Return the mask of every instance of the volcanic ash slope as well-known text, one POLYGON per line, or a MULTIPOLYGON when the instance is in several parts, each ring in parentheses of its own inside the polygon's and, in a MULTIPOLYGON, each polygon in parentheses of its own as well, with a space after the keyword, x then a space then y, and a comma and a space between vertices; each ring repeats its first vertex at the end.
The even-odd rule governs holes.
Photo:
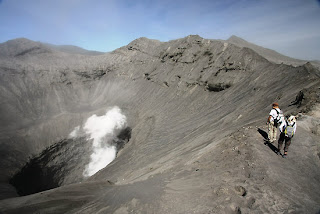
MULTIPOLYGON (((319 100, 320 90, 319 71, 309 63, 298 67, 272 63, 248 47, 242 47, 223 41, 204 39, 198 36, 189 36, 181 39, 165 42, 140 38, 112 52, 100 55, 71 54, 25 39, 12 40, 0 45, 0 81, 1 119, 0 130, 1 166, 1 192, 0 210, 5 213, 225 213, 316 213, 320 211, 319 130, 319 100), (91 177, 83 178, 83 160, 89 160, 90 154, 86 143, 78 155, 73 149, 72 157, 80 161, 66 173, 58 172, 61 187, 27 196, 18 197, 8 180, 22 168, 29 158, 37 155, 47 148, 68 137, 75 127, 83 125, 93 114, 100 116, 113 106, 118 106, 127 118, 127 125, 131 130, 130 140, 118 152, 115 160, 91 177), (299 113, 298 130, 289 149, 289 157, 284 159, 274 153, 274 145, 264 145, 264 139, 267 129, 265 123, 273 101, 278 102, 286 115, 299 113), (301 106, 290 105, 302 89, 305 96, 301 106)), ((53 164, 69 164, 58 157, 53 164)), ((71 144, 66 144, 66 155, 70 154, 71 144)))

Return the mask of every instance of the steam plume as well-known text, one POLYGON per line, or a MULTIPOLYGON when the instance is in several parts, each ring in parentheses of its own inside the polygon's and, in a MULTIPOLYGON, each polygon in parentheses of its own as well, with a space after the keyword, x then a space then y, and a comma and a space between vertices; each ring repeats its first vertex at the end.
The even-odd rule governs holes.
MULTIPOLYGON (((99 116, 95 115, 95 114, 88 118, 86 122, 83 127, 83 131, 87 134, 92 141, 93 152, 91 155, 91 162, 87 165, 83 175, 86 177, 91 176, 106 166, 115 159, 116 155, 116 146, 111 144, 121 130, 125 129, 127 125, 126 116, 121 113, 121 109, 116 106, 107 111, 105 115, 99 116)), ((77 126, 75 129, 69 136, 75 136, 79 132, 79 128, 77 126)))

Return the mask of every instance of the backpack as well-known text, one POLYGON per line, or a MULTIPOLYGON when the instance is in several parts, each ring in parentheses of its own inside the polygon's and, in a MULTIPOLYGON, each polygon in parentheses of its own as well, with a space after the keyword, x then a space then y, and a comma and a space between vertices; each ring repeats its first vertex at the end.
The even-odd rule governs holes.
POLYGON ((293 125, 289 125, 286 127, 284 132, 286 137, 292 138, 294 134, 294 128, 295 122, 293 125))
POLYGON ((279 108, 279 112, 277 109, 275 109, 277 113, 276 119, 275 117, 274 120, 274 126, 276 126, 277 127, 281 122, 284 117, 283 113, 279 108))

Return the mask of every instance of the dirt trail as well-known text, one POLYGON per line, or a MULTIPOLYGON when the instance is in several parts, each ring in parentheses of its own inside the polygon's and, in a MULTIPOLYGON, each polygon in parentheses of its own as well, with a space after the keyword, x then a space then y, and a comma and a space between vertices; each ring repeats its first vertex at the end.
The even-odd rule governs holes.
POLYGON ((248 196, 252 193, 256 200, 256 204, 260 204, 261 211, 271 213, 318 213, 320 210, 320 179, 320 163, 317 151, 319 146, 319 137, 310 132, 304 125, 306 117, 297 122, 298 126, 296 135, 293 139, 288 154, 288 158, 283 158, 275 153, 277 146, 277 142, 274 144, 265 144, 263 136, 267 133, 262 130, 267 130, 266 126, 262 126, 257 132, 254 128, 248 128, 244 130, 244 135, 248 136, 247 141, 252 147, 253 156, 255 157, 251 167, 249 167, 248 184, 253 184, 248 186, 248 196))
POLYGON ((257 126, 246 126, 231 134, 223 141, 214 146, 209 145, 205 153, 193 156, 185 165, 184 169, 189 168, 189 170, 175 170, 172 177, 166 181, 165 192, 161 199, 167 208, 160 211, 164 213, 173 213, 181 211, 185 213, 320 213, 320 173, 319 169, 320 165, 319 155, 319 148, 314 148, 320 145, 319 136, 313 134, 310 128, 306 127, 311 116, 304 116, 298 122, 298 130, 289 149, 289 156, 285 159, 275 153, 277 145, 265 144, 267 125, 257 126), (198 200, 190 200, 194 197, 198 200))

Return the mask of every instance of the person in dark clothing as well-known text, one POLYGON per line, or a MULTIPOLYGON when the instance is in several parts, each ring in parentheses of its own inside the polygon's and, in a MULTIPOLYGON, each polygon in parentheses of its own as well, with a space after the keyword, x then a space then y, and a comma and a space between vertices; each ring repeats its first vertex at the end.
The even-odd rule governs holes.
POLYGON ((290 116, 288 120, 282 122, 279 128, 281 133, 278 141, 278 150, 277 154, 280 155, 283 144, 285 142, 283 157, 285 158, 287 157, 288 149, 291 143, 291 141, 296 131, 296 119, 294 116, 290 116))

